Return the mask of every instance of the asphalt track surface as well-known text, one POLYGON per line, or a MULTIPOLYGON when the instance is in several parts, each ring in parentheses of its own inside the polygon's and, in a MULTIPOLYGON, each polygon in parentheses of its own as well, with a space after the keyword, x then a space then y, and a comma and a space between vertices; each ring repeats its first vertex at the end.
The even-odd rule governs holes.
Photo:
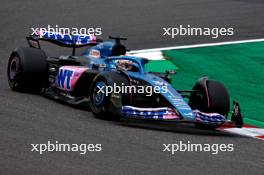
POLYGON ((60 174, 167 174, 263 174, 264 158, 264 142, 259 140, 216 132, 198 130, 189 125, 179 125, 151 124, 143 122, 131 123, 127 122, 121 123, 96 119, 89 112, 67 106, 40 96, 13 92, 9 90, 6 79, 6 64, 10 52, 14 47, 26 45, 25 35, 30 32, 30 27, 39 26, 56 25, 74 27, 102 27, 104 36, 111 34, 130 37, 126 43, 130 49, 138 49, 213 42, 232 40, 262 38, 264 34, 264 2, 260 0, 187 0, 183 1, 175 0, 166 1, 126 0, 107 1, 83 0, 76 1, 62 0, 51 1, 35 0, 14 1, 0 0, 0 32, 1 36, 0 43, 0 138, 0 175, 60 174), (235 28, 235 36, 214 40, 207 37, 183 37, 172 39, 162 37, 162 27, 176 26, 180 24, 187 24, 199 26, 226 26, 235 28), (75 152, 67 153, 60 152, 41 155, 35 152, 30 152, 30 143, 47 143, 48 140, 53 141, 57 140, 61 143, 101 143, 104 151, 97 153, 91 152, 81 156, 75 152), (173 156, 166 152, 162 152, 162 143, 176 143, 181 140, 185 142, 190 141, 194 143, 233 143, 235 148, 233 152, 224 152, 214 155, 207 152, 195 152, 177 153, 173 156))

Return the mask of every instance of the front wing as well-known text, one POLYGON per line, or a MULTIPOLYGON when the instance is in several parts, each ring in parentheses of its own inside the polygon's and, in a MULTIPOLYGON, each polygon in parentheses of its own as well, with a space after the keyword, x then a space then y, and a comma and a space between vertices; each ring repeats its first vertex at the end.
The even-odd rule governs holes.
MULTIPOLYGON (((143 108, 131 106, 123 106, 122 109, 122 113, 124 118, 131 119, 135 118, 148 119, 168 120, 183 120, 183 118, 176 113, 174 109, 166 107, 154 108, 143 108)), ((222 115, 217 113, 205 113, 198 110, 193 110, 194 115, 195 113, 195 119, 192 121, 207 124, 216 125, 220 125, 226 122, 226 118, 222 115)))

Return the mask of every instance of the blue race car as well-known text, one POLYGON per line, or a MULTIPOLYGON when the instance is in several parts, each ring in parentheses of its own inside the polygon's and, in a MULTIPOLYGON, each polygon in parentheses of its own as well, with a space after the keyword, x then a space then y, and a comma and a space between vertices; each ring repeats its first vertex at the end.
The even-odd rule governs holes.
MULTIPOLYGON (((192 122, 199 126, 206 127, 217 127, 226 123, 228 114, 230 111, 230 102, 229 95, 225 87, 217 81, 209 80, 205 77, 199 79, 191 90, 175 90, 170 83, 170 76, 176 71, 168 71, 165 73, 149 72, 145 72, 144 67, 148 60, 144 58, 126 55, 127 49, 120 41, 127 38, 113 37, 109 37, 114 41, 104 41, 98 40, 95 36, 83 35, 65 35, 49 32, 39 32, 39 35, 30 35, 27 40, 30 47, 24 47, 16 48, 11 54, 8 64, 7 72, 8 80, 11 89, 15 91, 32 92, 39 92, 44 95, 74 105, 88 107, 96 117, 116 119, 143 119, 192 122), (40 41, 48 41, 63 47, 68 47, 72 48, 72 54, 68 56, 51 57, 47 57, 45 53, 40 46, 40 41), (81 56, 75 56, 75 49, 80 47, 91 46, 81 56)), ((235 120, 241 122, 237 125, 242 125, 241 117, 237 116, 235 120)))

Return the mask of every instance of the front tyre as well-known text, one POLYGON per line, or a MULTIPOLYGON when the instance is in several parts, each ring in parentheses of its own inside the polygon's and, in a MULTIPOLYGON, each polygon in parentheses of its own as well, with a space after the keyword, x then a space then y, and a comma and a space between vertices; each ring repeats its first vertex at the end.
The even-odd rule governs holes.
POLYGON ((124 75, 120 74, 117 72, 106 72, 97 76, 96 76, 92 83, 90 91, 90 108, 93 114, 98 118, 106 119, 111 120, 119 120, 122 114, 122 100, 124 101, 126 96, 121 93, 117 93, 111 92, 113 93, 106 92, 106 87, 113 87, 115 83, 117 86, 128 85, 128 81, 126 77, 124 75))
MULTIPOLYGON (((230 110, 230 98, 228 92, 222 83, 213 80, 209 80, 206 78, 202 78, 197 81, 197 82, 193 88, 194 92, 191 95, 189 100, 189 104, 193 110, 197 109, 202 112, 213 113, 218 113, 226 117, 226 119, 230 110)), ((197 123, 197 126, 201 128, 214 128, 219 127, 216 125, 206 125, 208 124, 197 123)))

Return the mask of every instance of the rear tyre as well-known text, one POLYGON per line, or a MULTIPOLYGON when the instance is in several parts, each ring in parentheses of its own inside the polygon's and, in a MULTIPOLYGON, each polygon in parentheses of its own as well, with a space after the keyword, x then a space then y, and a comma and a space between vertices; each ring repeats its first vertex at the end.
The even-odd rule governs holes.
MULTIPOLYGON (((193 88, 193 90, 198 91, 191 94, 189 101, 189 105, 190 105, 192 109, 197 109, 201 111, 202 112, 214 113, 218 113, 226 117, 226 119, 230 110, 230 100, 229 95, 224 85, 219 82, 212 80, 207 80, 207 78, 203 78, 199 80, 198 81, 193 88)), ((209 129, 218 127, 218 125, 208 125, 200 123, 196 123, 196 125, 200 128, 204 128, 209 129)))
POLYGON ((9 85, 11 89, 15 91, 32 92, 38 92, 47 84, 48 80, 48 66, 45 53, 42 50, 33 48, 16 48, 11 54, 8 62, 7 71, 7 76, 9 85))

